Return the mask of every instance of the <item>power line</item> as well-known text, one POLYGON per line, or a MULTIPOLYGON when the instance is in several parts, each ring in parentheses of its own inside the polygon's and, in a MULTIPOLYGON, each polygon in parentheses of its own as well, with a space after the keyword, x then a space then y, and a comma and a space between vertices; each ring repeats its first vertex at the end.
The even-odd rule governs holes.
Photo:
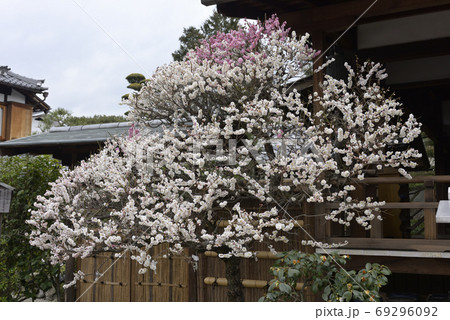
POLYGON ((150 74, 138 61, 130 52, 113 37, 111 33, 106 30, 95 17, 94 17, 76 0, 72 0, 72 2, 78 6, 95 24, 103 33, 107 36, 129 57, 146 75, 150 75, 150 74))

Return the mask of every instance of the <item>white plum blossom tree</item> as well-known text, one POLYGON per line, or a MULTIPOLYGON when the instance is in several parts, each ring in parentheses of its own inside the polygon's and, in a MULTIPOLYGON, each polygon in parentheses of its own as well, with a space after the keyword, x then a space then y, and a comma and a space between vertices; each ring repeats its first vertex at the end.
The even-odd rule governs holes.
POLYGON ((72 257, 84 258, 98 251, 132 251, 132 258, 142 264, 142 271, 157 267, 148 249, 163 243, 168 244, 171 253, 181 253, 184 248, 191 248, 195 253, 214 249, 226 263, 230 301, 243 300, 238 264, 240 257, 249 258, 254 256, 253 243, 267 243, 270 250, 275 241, 288 241, 286 235, 294 226, 294 218, 284 208, 292 204, 299 205, 304 202, 339 202, 340 206, 327 217, 343 225, 355 220, 364 227, 369 228, 380 204, 369 198, 362 201, 351 198, 351 193, 368 168, 395 167, 403 176, 409 176, 403 168, 414 167, 418 152, 410 148, 395 148, 400 145, 406 146, 420 135, 420 125, 412 115, 406 117, 399 102, 379 85, 386 75, 380 65, 368 62, 354 69, 347 65, 348 77, 345 81, 326 76, 322 86, 323 94, 299 92, 290 88, 289 80, 309 72, 316 54, 308 44, 308 35, 299 38, 274 17, 263 23, 251 24, 226 34, 217 34, 189 53, 185 60, 160 67, 137 94, 129 97, 130 116, 142 129, 140 134, 111 139, 100 152, 70 171, 65 171, 44 196, 38 198, 29 221, 35 228, 31 236, 31 243, 39 248, 51 250, 53 263, 61 263, 72 257), (165 130, 159 134, 152 132, 151 126, 161 122, 165 130), (312 112, 313 103, 321 106, 321 112, 312 112))

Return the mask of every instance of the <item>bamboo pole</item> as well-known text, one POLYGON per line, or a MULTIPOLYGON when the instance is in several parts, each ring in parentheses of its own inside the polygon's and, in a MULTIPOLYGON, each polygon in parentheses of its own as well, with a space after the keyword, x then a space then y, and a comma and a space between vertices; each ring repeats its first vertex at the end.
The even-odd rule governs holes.
MULTIPOLYGON (((135 282, 135 285, 142 286, 150 286, 169 287, 186 288, 186 285, 180 284, 165 283, 153 282, 135 282)), ((120 282, 104 281, 98 281, 95 283, 104 285, 121 286, 126 286, 129 284, 120 282)), ((83 279, 82 282, 85 283, 94 283, 94 281, 87 280, 83 279)))
POLYGON ((84 280, 80 280, 84 283, 92 283, 104 285, 121 286, 126 286, 129 284, 121 282, 105 281, 94 281, 83 279, 84 280))
POLYGON ((439 175, 437 176, 415 176, 410 179, 403 177, 367 177, 362 180, 356 180, 360 183, 367 184, 380 184, 384 183, 389 184, 398 184, 405 183, 403 184, 416 183, 424 183, 427 181, 432 181, 436 183, 446 183, 450 182, 450 175, 439 175))
MULTIPOLYGON (((241 280, 243 287, 248 288, 258 288, 262 289, 268 286, 268 281, 262 280, 243 279, 241 280)), ((203 282, 207 285, 210 285, 227 286, 229 281, 225 278, 210 277, 206 277, 203 282)), ((295 290, 301 290, 303 287, 303 283, 297 283, 295 290)))
MULTIPOLYGON (((438 208, 439 202, 388 202, 383 205, 379 206, 380 209, 436 209, 438 208)), ((339 203, 327 203, 323 206, 328 209, 338 209, 340 205, 339 203)))
MULTIPOLYGON (((215 224, 219 227, 227 227, 229 225, 229 221, 227 220, 220 220, 215 224)), ((304 221, 302 220, 294 220, 294 227, 303 227, 304 225, 304 221)), ((257 222, 254 223, 257 224, 257 222)))
MULTIPOLYGON (((438 175, 434 176, 415 176, 410 179, 401 176, 387 177, 366 177, 362 180, 356 179, 351 180, 357 184, 402 184, 419 183, 423 183, 426 181, 432 181, 436 183, 450 183, 450 175, 438 175)), ((283 179, 283 185, 288 185, 292 186, 293 184, 292 179, 283 179)))
POLYGON ((166 287, 173 287, 182 288, 186 288, 187 286, 183 284, 163 283, 155 282, 135 282, 135 285, 142 286, 149 286, 166 287))
MULTIPOLYGON (((259 259, 268 259, 275 260, 279 258, 276 255, 269 251, 257 251, 256 253, 256 257, 259 259)), ((218 253, 213 251, 205 251, 204 255, 210 257, 217 257, 218 255, 218 253)))

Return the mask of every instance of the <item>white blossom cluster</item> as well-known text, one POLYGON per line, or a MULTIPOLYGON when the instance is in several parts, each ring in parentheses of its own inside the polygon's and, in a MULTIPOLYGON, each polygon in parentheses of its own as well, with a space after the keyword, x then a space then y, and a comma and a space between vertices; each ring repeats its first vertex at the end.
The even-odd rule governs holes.
MULTIPOLYGON (((164 119, 171 123, 182 120, 190 122, 191 118, 201 116, 204 121, 209 121, 214 117, 218 117, 223 121, 228 113, 227 108, 242 105, 264 100, 272 101, 278 96, 280 91, 286 90, 286 80, 311 71, 311 59, 317 54, 308 46, 309 34, 298 38, 294 32, 290 35, 285 34, 286 30, 282 28, 273 31, 268 35, 263 35, 265 28, 261 26, 256 32, 262 37, 257 41, 242 29, 240 34, 236 35, 226 48, 219 48, 208 42, 209 48, 205 44, 195 51, 191 51, 185 61, 175 62, 159 67, 153 76, 144 84, 140 94, 132 95, 126 103, 131 107, 130 116, 133 121, 149 124, 153 119, 164 119), (242 48, 233 49, 234 42, 246 42, 246 47, 256 47, 244 53, 242 48), (204 51, 213 51, 210 58, 200 59, 204 51), (218 59, 225 55, 229 57, 226 62, 218 59)), ((224 41, 218 43, 222 45, 224 41)))
MULTIPOLYGON (((227 60, 202 59, 193 51, 183 62, 175 62, 159 68, 139 93, 130 99, 131 117, 143 127, 158 119, 170 124, 159 136, 143 129, 137 136, 111 139, 100 152, 70 171, 65 171, 44 196, 38 198, 28 223, 35 227, 31 235, 31 243, 39 248, 50 250, 53 263, 60 263, 71 257, 86 257, 97 251, 131 251, 134 259, 145 268, 156 269, 155 259, 149 255, 150 248, 163 243, 168 244, 171 253, 179 253, 185 248, 192 248, 196 251, 215 250, 223 257, 253 257, 252 243, 263 243, 286 242, 294 226, 293 218, 284 208, 299 206, 303 202, 340 202, 339 208, 333 211, 328 218, 338 223, 347 224, 354 220, 368 229, 380 203, 369 198, 361 202, 351 197, 357 183, 364 178, 367 169, 393 167, 406 177, 404 168, 413 167, 420 154, 407 145, 420 135, 420 126, 412 115, 405 117, 400 104, 379 85, 386 76, 380 65, 369 62, 354 70, 347 65, 349 75, 346 81, 325 77, 322 95, 289 90, 286 80, 305 71, 315 54, 308 46, 308 36, 297 38, 295 34, 287 35, 281 27, 265 34, 253 51, 227 53, 227 60), (320 112, 312 112, 314 103, 322 108, 320 112)), ((306 245, 326 246, 311 239, 306 245)))
POLYGON ((221 167, 193 152, 192 143, 200 133, 193 129, 189 136, 179 129, 172 129, 159 136, 145 132, 132 138, 118 138, 109 141, 102 151, 71 171, 65 171, 46 194, 38 198, 28 223, 36 227, 31 236, 33 245, 50 250, 54 263, 62 262, 70 257, 86 257, 98 251, 122 251, 126 249, 134 253, 133 258, 145 268, 155 269, 156 263, 147 252, 154 246, 164 243, 171 243, 170 252, 179 253, 186 247, 207 250, 224 249, 224 256, 235 256, 250 257, 249 243, 268 241, 288 241, 282 233, 290 231, 294 226, 289 217, 283 216, 274 204, 268 205, 266 190, 240 167, 221 167), (257 199, 258 209, 252 210, 243 209, 239 200, 244 197, 257 199), (217 225, 222 221, 228 221, 224 228, 217 225))

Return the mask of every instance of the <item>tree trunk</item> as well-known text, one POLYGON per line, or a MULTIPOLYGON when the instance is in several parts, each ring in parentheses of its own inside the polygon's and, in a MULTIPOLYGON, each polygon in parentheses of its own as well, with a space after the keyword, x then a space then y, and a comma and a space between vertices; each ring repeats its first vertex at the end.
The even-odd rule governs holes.
POLYGON ((240 258, 236 257, 227 258, 223 259, 225 264, 226 272, 226 276, 228 283, 227 287, 228 291, 227 293, 229 302, 243 302, 244 300, 243 286, 242 285, 240 271, 240 258))
MULTIPOLYGON (((67 284, 73 281, 74 277, 75 265, 75 259, 73 258, 69 258, 66 262, 65 279, 65 283, 67 284)), ((65 302, 75 302, 76 300, 76 293, 75 286, 71 286, 71 287, 65 289, 65 302)))

